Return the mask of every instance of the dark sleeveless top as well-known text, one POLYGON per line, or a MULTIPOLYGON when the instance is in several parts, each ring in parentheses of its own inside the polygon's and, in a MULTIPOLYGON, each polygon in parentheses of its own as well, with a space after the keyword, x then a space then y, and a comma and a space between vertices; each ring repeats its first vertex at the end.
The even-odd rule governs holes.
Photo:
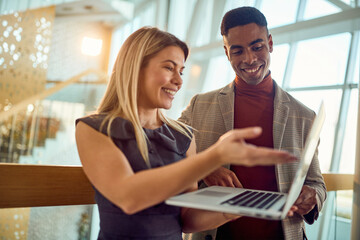
MULTIPOLYGON (((101 194, 95 187, 95 199, 99 209, 100 221, 100 232, 98 238, 102 240, 125 239, 176 240, 181 239, 181 227, 180 208, 167 205, 163 202, 132 215, 128 215, 101 194)), ((148 145, 151 168, 161 167, 178 161, 184 158, 189 147, 191 140, 179 132, 171 128, 164 123, 161 127, 153 130, 149 129, 144 130, 150 142, 148 145)), ((111 123, 111 137, 116 146, 122 151, 127 158, 134 172, 149 169, 138 150, 133 127, 129 121, 118 117, 111 123)), ((77 119, 76 123, 81 121, 100 132, 100 126, 105 115, 92 115, 84 118, 77 119)), ((103 134, 107 135, 107 122, 101 130, 103 134)))

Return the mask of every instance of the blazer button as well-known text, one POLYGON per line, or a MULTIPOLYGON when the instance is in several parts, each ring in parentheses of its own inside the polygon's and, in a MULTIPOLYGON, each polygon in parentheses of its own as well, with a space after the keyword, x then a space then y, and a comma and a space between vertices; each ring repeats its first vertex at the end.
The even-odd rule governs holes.
POLYGON ((213 240, 212 235, 206 235, 205 238, 205 240, 212 240, 212 238, 213 240))
POLYGON ((150 154, 154 153, 154 150, 153 149, 149 149, 149 153, 152 153, 150 154))

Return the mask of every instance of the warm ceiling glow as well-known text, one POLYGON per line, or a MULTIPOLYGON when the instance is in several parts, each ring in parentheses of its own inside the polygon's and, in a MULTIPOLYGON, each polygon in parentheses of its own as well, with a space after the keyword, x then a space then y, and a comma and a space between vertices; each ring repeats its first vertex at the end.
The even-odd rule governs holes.
POLYGON ((91 38, 87 37, 84 37, 82 41, 82 45, 81 50, 83 54, 92 56, 96 56, 100 54, 102 46, 102 40, 100 39, 91 38))
POLYGON ((202 70, 201 66, 194 64, 193 64, 191 68, 191 72, 190 73, 192 77, 197 78, 200 76, 202 70))

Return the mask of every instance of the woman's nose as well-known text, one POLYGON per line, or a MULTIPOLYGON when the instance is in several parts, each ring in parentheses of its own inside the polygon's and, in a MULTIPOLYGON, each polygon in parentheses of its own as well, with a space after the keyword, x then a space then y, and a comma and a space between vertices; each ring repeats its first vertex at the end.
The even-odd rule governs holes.
POLYGON ((177 73, 173 78, 172 82, 176 85, 180 87, 181 87, 181 86, 183 82, 181 75, 181 73, 177 73))

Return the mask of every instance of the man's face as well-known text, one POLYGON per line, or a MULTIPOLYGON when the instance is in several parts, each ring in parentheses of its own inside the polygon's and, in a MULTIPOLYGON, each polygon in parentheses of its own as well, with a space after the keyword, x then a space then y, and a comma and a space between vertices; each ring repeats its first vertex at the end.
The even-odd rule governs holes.
POLYGON ((270 60, 270 54, 273 50, 272 36, 267 33, 266 27, 262 27, 254 23, 251 23, 246 25, 233 27, 234 28, 229 29, 227 36, 223 36, 225 52, 237 76, 243 80, 248 84, 253 85, 259 84, 269 72, 270 60))

